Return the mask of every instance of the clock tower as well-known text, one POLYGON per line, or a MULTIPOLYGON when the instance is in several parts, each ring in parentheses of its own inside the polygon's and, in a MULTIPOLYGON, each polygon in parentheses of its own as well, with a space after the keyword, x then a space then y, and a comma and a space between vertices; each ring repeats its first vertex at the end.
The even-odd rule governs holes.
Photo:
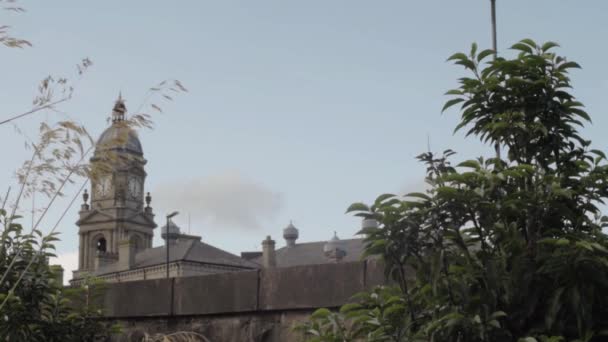
POLYGON ((146 163, 141 144, 136 132, 130 127, 125 119, 126 107, 123 99, 120 95, 113 108, 111 126, 105 130, 97 141, 94 154, 90 161, 91 204, 88 204, 89 195, 86 190, 83 196, 84 201, 77 224, 79 228, 79 267, 77 272, 92 272, 117 262, 127 256, 120 256, 121 251, 130 254, 128 258, 133 261, 136 253, 152 246, 153 230, 156 226, 152 210, 150 206, 151 198, 149 194, 144 198, 144 186, 146 175, 144 167, 146 163), (118 246, 126 244, 130 247, 126 249, 118 246))

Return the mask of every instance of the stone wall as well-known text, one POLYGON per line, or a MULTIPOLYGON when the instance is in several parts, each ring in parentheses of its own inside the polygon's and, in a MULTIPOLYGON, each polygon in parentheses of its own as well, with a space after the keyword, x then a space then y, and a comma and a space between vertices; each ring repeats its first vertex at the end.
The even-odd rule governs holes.
POLYGON ((197 332, 212 341, 301 341, 301 336, 292 330, 295 323, 305 320, 311 312, 320 307, 336 308, 347 302, 355 294, 384 282, 382 263, 371 260, 366 261, 257 270, 178 278, 135 281, 108 285, 102 300, 105 314, 108 320, 115 321, 123 325, 123 334, 117 337, 116 341, 140 341, 144 334, 168 334, 183 331, 197 332))

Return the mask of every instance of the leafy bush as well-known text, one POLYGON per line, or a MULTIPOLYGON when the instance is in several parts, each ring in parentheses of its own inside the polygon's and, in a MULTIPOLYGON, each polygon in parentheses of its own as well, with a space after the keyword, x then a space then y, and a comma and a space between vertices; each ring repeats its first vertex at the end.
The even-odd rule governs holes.
POLYGON ((2 276, 0 284, 0 339, 6 341, 107 341, 111 334, 117 332, 117 328, 99 320, 101 313, 94 304, 96 298, 104 288, 98 284, 91 286, 87 285, 77 288, 64 288, 48 265, 48 258, 54 256, 52 252, 54 248, 52 244, 56 239, 55 234, 44 236, 37 229, 30 234, 25 234, 21 225, 15 222, 18 217, 8 219, 5 211, 0 208, 0 221, 5 227, 2 231, 0 243, 0 275, 2 276))
POLYGON ((571 86, 567 71, 579 65, 551 52, 558 45, 551 42, 539 45, 527 38, 512 46, 518 55, 511 59, 494 56, 492 49, 478 52, 475 43, 469 54, 458 53, 448 58, 466 69, 472 76, 460 78, 459 87, 446 93, 452 97, 443 110, 460 103, 461 121, 456 128, 498 147, 496 155, 469 160, 454 165, 449 161, 455 152, 449 150, 440 155, 427 152, 417 158, 427 166, 427 192, 409 194, 402 198, 388 194, 378 197, 373 205, 353 204, 348 210, 358 216, 377 220, 380 227, 364 230, 367 255, 380 255, 386 263, 386 272, 395 285, 378 288, 334 312, 322 309, 313 314, 309 322, 300 327, 311 341, 603 341, 608 331, 608 240, 602 230, 608 221, 599 208, 608 195, 608 166, 604 152, 590 148, 591 143, 577 132, 590 117, 570 92, 571 86))

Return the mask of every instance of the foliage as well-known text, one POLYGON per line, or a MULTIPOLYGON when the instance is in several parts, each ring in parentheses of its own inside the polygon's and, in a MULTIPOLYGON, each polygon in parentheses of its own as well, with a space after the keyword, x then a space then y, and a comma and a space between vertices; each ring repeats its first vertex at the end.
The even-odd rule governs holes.
MULTIPOLYGON (((0 302, 4 303, 0 313, 0 339, 8 341, 102 341, 108 339, 110 334, 116 332, 116 328, 100 321, 101 311, 94 305, 96 296, 104 289, 98 285, 93 287, 85 286, 78 288, 64 288, 48 264, 48 258, 53 256, 53 242, 57 240, 55 233, 44 237, 37 229, 31 234, 23 234, 23 227, 13 219, 2 233, 0 244, 0 272, 3 276, 3 280, 0 284, 0 302), (17 261, 9 269, 9 264, 17 255, 17 251, 20 251, 17 261), (90 288, 95 288, 94 294, 90 288)), ((0 220, 6 224, 6 212, 0 209, 0 220)))
POLYGON ((540 45, 526 38, 512 47, 518 55, 511 59, 496 57, 491 49, 478 52, 475 43, 469 54, 458 53, 448 58, 466 69, 472 76, 460 78, 460 87, 447 92, 452 96, 443 110, 460 103, 461 123, 455 128, 493 145, 497 143, 506 154, 468 160, 453 165, 450 160, 454 153, 449 150, 440 155, 427 152, 417 158, 426 165, 429 190, 400 197, 382 194, 371 207, 361 203, 353 204, 348 211, 364 218, 376 218, 380 227, 364 230, 367 254, 381 256, 393 285, 376 289, 365 300, 346 305, 336 314, 321 308, 302 328, 311 341, 602 341, 608 331, 608 239, 602 231, 608 221, 599 209, 608 195, 608 164, 604 153, 590 148, 591 143, 577 132, 590 117, 570 92, 569 70, 580 66, 551 52, 558 44, 550 42, 540 45))
MULTIPOLYGON (((142 333, 140 338, 136 339, 145 342, 211 342, 203 335, 198 333, 192 332, 179 331, 174 333, 166 334, 160 334, 162 333, 154 334, 142 333)), ((131 337, 133 340, 134 336, 131 337)))

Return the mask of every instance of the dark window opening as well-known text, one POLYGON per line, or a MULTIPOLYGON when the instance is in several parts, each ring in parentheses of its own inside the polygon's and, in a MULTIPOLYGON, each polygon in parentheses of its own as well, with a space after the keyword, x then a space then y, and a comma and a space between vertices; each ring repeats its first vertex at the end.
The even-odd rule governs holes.
POLYGON ((96 249, 97 247, 97 251, 102 252, 106 252, 106 242, 105 238, 99 238, 101 239, 97 240, 97 244, 96 249))

